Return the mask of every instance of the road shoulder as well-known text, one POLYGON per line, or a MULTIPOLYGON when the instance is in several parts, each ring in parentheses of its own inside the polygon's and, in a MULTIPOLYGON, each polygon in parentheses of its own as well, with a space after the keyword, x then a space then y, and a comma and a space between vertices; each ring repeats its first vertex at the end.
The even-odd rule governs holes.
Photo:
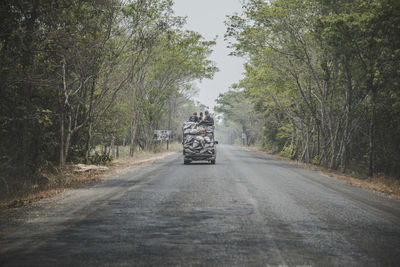
POLYGON ((400 199, 400 181, 395 179, 377 175, 372 178, 368 179, 364 179, 352 177, 323 167, 311 164, 304 163, 297 161, 284 157, 278 155, 274 155, 261 150, 256 147, 251 147, 239 146, 246 150, 260 154, 277 160, 285 162, 290 164, 317 172, 322 175, 338 180, 345 183, 376 192, 384 195, 394 199, 400 199))
MULTIPOLYGON (((20 208, 44 199, 50 198, 67 191, 93 185, 116 175, 121 175, 135 168, 151 164, 173 154, 177 153, 176 149, 169 151, 164 151, 157 153, 146 153, 145 155, 132 158, 121 158, 113 161, 111 165, 106 167, 102 167, 95 168, 96 166, 85 168, 90 165, 78 164, 80 165, 77 169, 77 165, 70 165, 61 173, 57 175, 65 180, 62 184, 34 193, 29 193, 24 196, 16 197, 11 199, 0 201, 0 212, 6 210, 20 208)), ((51 179, 57 179, 54 175, 51 179)))

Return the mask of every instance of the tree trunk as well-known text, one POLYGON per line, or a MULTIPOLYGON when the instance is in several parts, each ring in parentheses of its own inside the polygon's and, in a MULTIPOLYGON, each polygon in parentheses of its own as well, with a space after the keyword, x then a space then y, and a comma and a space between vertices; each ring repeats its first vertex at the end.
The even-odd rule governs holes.
POLYGON ((60 109, 60 159, 59 166, 60 168, 64 167, 66 161, 65 154, 64 132, 65 132, 64 128, 65 110, 65 106, 63 97, 67 87, 66 82, 66 75, 65 60, 62 65, 62 70, 63 88, 63 92, 61 92, 60 109))
POLYGON ((116 157, 115 148, 115 137, 113 134, 111 138, 110 148, 112 157, 114 158, 116 157))
POLYGON ((169 107, 168 110, 169 114, 168 115, 168 129, 166 130, 170 130, 171 124, 172 111, 171 108, 172 110, 171 105, 171 101, 169 98, 168 103, 169 107))
MULTIPOLYGON (((32 150, 31 152, 30 123, 29 118, 32 114, 28 114, 34 110, 31 103, 32 89, 32 81, 23 82, 23 101, 25 109, 24 114, 22 137, 22 170, 24 175, 28 175, 28 168, 29 164, 28 162, 32 160, 31 157, 32 150)), ((37 17, 38 17, 39 1, 35 0, 36 1, 31 1, 32 8, 29 12, 27 9, 27 13, 30 13, 24 22, 26 26, 26 31, 24 36, 22 40, 23 44, 23 48, 22 69, 23 73, 29 72, 29 67, 33 66, 34 62, 33 51, 35 49, 34 44, 34 36, 37 17)))
POLYGON ((23 130, 22 134, 23 148, 23 173, 26 174, 27 174, 27 169, 30 152, 29 149, 29 122, 28 115, 27 113, 26 117, 23 122, 23 130))
POLYGON ((131 121, 131 128, 130 135, 131 133, 130 140, 130 156, 133 157, 134 153, 135 142, 137 127, 137 120, 135 116, 133 116, 133 119, 131 121))
POLYGON ((69 152, 69 149, 71 138, 74 132, 72 129, 72 117, 70 113, 68 123, 68 130, 65 141, 64 150, 64 157, 63 155, 64 160, 64 164, 66 163, 69 152))
POLYGON ((320 156, 320 126, 321 125, 317 124, 317 154, 319 158, 320 156))
POLYGON ((60 139, 59 154, 60 158, 59 161, 59 168, 61 168, 65 165, 64 152, 64 114, 63 110, 61 110, 60 119, 60 139))
POLYGON ((67 134, 65 142, 64 150, 64 154, 63 158, 64 162, 63 162, 64 164, 62 165, 65 165, 69 152, 70 141, 71 139, 72 133, 69 131, 67 134))
POLYGON ((311 132, 312 138, 312 142, 311 149, 309 153, 309 157, 311 160, 314 159, 315 153, 316 140, 315 129, 315 123, 314 125, 311 121, 311 123, 313 126, 313 128, 311 132))
POLYGON ((86 146, 85 157, 85 163, 88 164, 89 162, 90 146, 92 134, 92 123, 89 123, 88 127, 87 138, 86 146))
POLYGON ((374 168, 373 164, 374 164, 375 144, 375 128, 376 98, 376 89, 372 88, 372 100, 371 98, 372 105, 372 111, 370 120, 369 133, 369 156, 368 173, 368 177, 371 179, 374 173, 374 168))
POLYGON ((347 148, 350 142, 350 123, 351 117, 350 119, 352 108, 352 79, 349 71, 346 67, 347 77, 347 100, 346 115, 345 113, 346 118, 345 127, 342 139, 341 168, 341 173, 345 173, 346 170, 348 150, 347 148))
POLYGON ((297 139, 294 138, 297 137, 296 133, 296 129, 293 121, 292 123, 293 129, 291 137, 291 141, 290 145, 292 149, 291 157, 290 157, 292 160, 296 158, 297 154, 297 139), (296 139, 296 144, 295 142, 296 139))

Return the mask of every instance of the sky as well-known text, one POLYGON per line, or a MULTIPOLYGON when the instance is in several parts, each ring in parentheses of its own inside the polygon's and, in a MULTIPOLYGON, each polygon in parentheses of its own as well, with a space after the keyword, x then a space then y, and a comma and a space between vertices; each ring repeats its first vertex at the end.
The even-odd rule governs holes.
POLYGON ((232 15, 236 13, 241 13, 241 7, 240 0, 174 0, 174 11, 177 16, 186 16, 187 20, 186 29, 195 31, 201 34, 207 40, 213 40, 217 35, 216 44, 213 48, 214 51, 211 58, 219 69, 212 80, 196 81, 196 87, 200 89, 199 94, 194 99, 199 101, 212 109, 215 104, 215 99, 222 93, 227 91, 233 83, 237 83, 242 77, 244 60, 240 58, 227 55, 232 51, 227 47, 227 43, 224 39, 224 35, 226 31, 226 27, 224 23, 227 15, 232 15))

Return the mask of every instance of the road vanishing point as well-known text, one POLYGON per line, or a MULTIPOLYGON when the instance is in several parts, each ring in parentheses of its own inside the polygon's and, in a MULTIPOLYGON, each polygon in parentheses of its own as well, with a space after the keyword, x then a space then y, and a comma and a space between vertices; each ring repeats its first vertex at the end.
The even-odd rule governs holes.
POLYGON ((111 176, 99 183, 79 189, 66 191, 54 197, 37 202, 21 209, 7 210, 0 216, 0 266, 400 266, 400 201, 338 181, 315 172, 292 165, 235 146, 219 145, 216 165, 198 163, 183 165, 183 155, 176 153, 149 165, 131 169, 123 174, 111 176))

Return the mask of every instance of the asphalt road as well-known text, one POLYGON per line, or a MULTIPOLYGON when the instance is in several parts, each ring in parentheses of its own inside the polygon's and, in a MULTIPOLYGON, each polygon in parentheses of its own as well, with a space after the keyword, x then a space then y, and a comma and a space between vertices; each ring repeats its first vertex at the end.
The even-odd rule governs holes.
POLYGON ((25 209, 8 211, 0 215, 0 266, 279 266, 400 266, 400 202, 335 180, 310 171, 232 146, 220 145, 216 165, 198 164, 184 165, 182 155, 175 154, 148 166, 140 167, 118 176, 112 177, 94 186, 67 192, 34 204, 25 209))

